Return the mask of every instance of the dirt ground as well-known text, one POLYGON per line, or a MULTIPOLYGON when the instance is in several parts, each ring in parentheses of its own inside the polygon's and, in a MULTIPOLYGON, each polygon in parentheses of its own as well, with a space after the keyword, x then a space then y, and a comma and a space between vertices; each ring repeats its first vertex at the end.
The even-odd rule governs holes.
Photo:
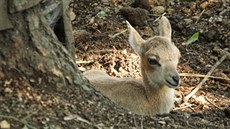
MULTIPOLYGON (((140 116, 132 114, 121 109, 116 109, 119 111, 110 111, 113 105, 103 108, 103 102, 96 106, 93 101, 97 101, 97 97, 84 95, 82 91, 75 87, 45 87, 36 86, 30 87, 33 80, 27 81, 22 77, 17 80, 11 79, 1 83, 0 92, 0 126, 10 124, 12 129, 25 129, 32 128, 55 129, 72 129, 103 128, 101 129, 113 128, 117 129, 124 128, 144 128, 148 129, 163 128, 175 129, 180 128, 218 128, 224 129, 230 128, 230 61, 228 56, 213 72, 211 77, 204 83, 199 91, 190 99, 186 102, 176 103, 172 112, 168 114, 153 116, 140 116), (127 113, 116 113, 121 111, 127 113)), ((170 21, 173 29, 172 40, 180 50, 182 56, 177 70, 181 73, 181 83, 180 87, 176 89, 176 97, 182 99, 187 95, 202 81, 203 77, 194 76, 194 74, 202 75, 206 75, 213 67, 224 55, 223 50, 230 52, 230 8, 228 0, 223 1, 213 0, 199 0, 195 2, 187 1, 173 1, 167 2, 161 1, 149 4, 157 8, 161 5, 170 21), (189 45, 183 45, 195 32, 200 32, 199 40, 189 45)), ((70 6, 73 10, 75 17, 73 21, 72 20, 75 39, 76 57, 76 62, 81 71, 92 69, 99 69, 105 71, 111 76, 140 78, 139 58, 130 47, 127 41, 127 35, 125 19, 118 10, 131 4, 132 0, 75 0, 70 6)), ((157 23, 155 20, 162 14, 162 10, 158 11, 152 9, 143 21, 148 24, 144 26, 134 26, 142 36, 146 39, 157 34, 157 23)), ((140 17, 133 17, 137 19, 140 17)))
MULTIPOLYGON (((75 28, 76 38, 78 42, 76 42, 76 51, 77 55, 76 59, 80 69, 84 71, 90 69, 100 69, 106 72, 112 76, 123 77, 127 76, 136 78, 140 78, 139 62, 139 58, 130 47, 127 41, 127 32, 123 32, 126 30, 125 18, 119 13, 119 9, 127 5, 128 1, 122 1, 108 4, 104 2, 86 1, 88 2, 81 2, 73 5, 77 6, 76 11, 76 21, 73 22, 75 28), (105 16, 99 16, 100 12, 106 12, 105 16)), ((167 13, 166 15, 169 19, 172 25, 173 31, 173 41, 180 50, 182 55, 178 69, 180 73, 190 73, 206 75, 216 62, 223 56, 220 52, 220 50, 229 49, 230 44, 229 19, 229 3, 207 1, 197 1, 196 3, 192 2, 174 2, 168 4, 167 13), (186 45, 182 45, 196 32, 200 32, 200 36, 198 41, 192 44, 186 45), (205 9, 202 15, 201 14, 203 9, 205 9)), ((210 124, 210 128, 214 127, 221 128, 230 128, 229 112, 230 102, 230 87, 229 80, 221 79, 216 79, 210 78, 202 87, 195 96, 191 98, 188 102, 182 104, 178 104, 174 107, 176 112, 182 112, 192 117, 191 121, 196 126, 193 128, 199 128, 199 122, 203 120, 210 124)), ((191 92, 197 84, 199 84, 203 78, 190 75, 191 76, 181 76, 182 81, 181 85, 177 90, 177 97, 182 98, 191 92)), ((151 11, 147 18, 148 26, 137 26, 135 27, 145 39, 157 34, 156 29, 157 22, 152 22, 160 15, 151 11)), ((212 74, 212 76, 230 78, 230 63, 229 59, 223 62, 216 68, 212 74)))

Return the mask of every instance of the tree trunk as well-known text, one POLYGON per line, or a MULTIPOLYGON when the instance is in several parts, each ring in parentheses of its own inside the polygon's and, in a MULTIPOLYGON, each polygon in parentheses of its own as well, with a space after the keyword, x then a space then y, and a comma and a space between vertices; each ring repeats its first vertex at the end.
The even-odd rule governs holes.
MULTIPOLYGON (((48 83, 56 84, 73 85, 73 84, 82 86, 83 82, 84 82, 81 75, 76 66, 74 59, 74 54, 73 37, 71 33, 71 23, 68 17, 67 12, 68 2, 61 3, 63 6, 63 15, 64 31, 61 32, 65 38, 64 42, 60 42, 59 40, 51 28, 46 18, 45 11, 40 9, 44 7, 40 3, 28 9, 21 11, 14 12, 8 15, 9 19, 6 23, 11 27, 6 27, 6 29, 0 31, 0 69, 1 77, 5 77, 10 78, 18 76, 24 76, 30 80, 38 80, 39 78, 48 83)), ((54 3, 58 5, 58 2, 54 3)), ((4 5, 4 9, 5 3, 0 5, 4 5)), ((32 81, 35 83, 37 81, 32 81)))
MULTIPOLYGON (((57 98, 61 98, 65 96, 65 100, 69 102, 72 106, 77 106, 77 108, 71 109, 73 114, 76 113, 81 114, 85 117, 87 113, 93 119, 99 119, 101 122, 106 116, 110 121, 110 117, 113 117, 124 110, 120 108, 116 108, 113 103, 96 92, 87 82, 82 76, 75 63, 74 54, 75 53, 74 48, 72 31, 70 19, 68 13, 68 9, 69 1, 65 0, 52 0, 44 3, 40 2, 42 0, 20 0, 22 1, 14 0, 2 0, 0 3, 0 15, 1 19, 0 30, 0 103, 1 103, 0 108, 9 108, 5 113, 0 110, 0 119, 2 116, 1 114, 12 115, 12 113, 17 116, 21 115, 15 107, 10 108, 10 102, 15 101, 9 97, 4 101, 1 97, 4 93, 4 85, 7 85, 9 80, 26 80, 29 84, 31 86, 37 90, 43 92, 36 93, 40 95, 47 96, 52 98, 53 95, 57 98), (60 15, 61 16, 59 20, 55 19, 60 15), (10 8, 7 12, 6 8, 10 8), (52 22, 56 20, 56 23, 52 22)), ((63 120, 63 112, 68 106, 64 109, 56 106, 59 105, 67 106, 60 103, 52 106, 52 108, 56 114, 52 118, 60 120, 55 123, 62 124, 58 122, 63 120)), ((44 119, 51 117, 52 116, 46 116, 47 107, 43 107, 44 114, 40 113, 44 119)), ((19 86, 23 87, 24 83, 14 83, 12 88, 19 86)), ((33 99, 27 106, 30 107, 34 101, 33 99)), ((19 128, 16 123, 13 128, 19 128)), ((79 124, 85 126, 85 122, 79 122, 83 124, 79 124)), ((37 122, 35 117, 32 122, 37 122)), ((94 126, 88 123, 89 127, 93 127, 94 126)), ((24 112, 28 112, 23 107, 24 112)), ((76 122, 73 126, 77 127, 76 122)), ((39 126, 37 123, 33 125, 39 126)))

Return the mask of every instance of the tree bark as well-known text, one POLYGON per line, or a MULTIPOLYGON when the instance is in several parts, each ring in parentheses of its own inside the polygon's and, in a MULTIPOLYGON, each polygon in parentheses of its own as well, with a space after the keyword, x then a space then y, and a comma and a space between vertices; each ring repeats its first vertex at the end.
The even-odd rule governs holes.
MULTIPOLYGON (((52 83, 54 85, 60 84, 65 85, 78 85, 83 87, 86 89, 90 89, 84 85, 84 81, 85 82, 76 66, 74 59, 74 46, 73 44, 74 40, 72 34, 71 27, 71 23, 69 19, 68 12, 68 7, 69 1, 61 1, 61 0, 55 3, 57 4, 61 3, 62 7, 62 11, 61 16, 63 17, 64 29, 65 42, 60 42, 52 29, 49 24, 47 20, 46 15, 42 9, 45 6, 41 3, 39 3, 34 6, 24 10, 21 7, 19 11, 16 9, 12 9, 13 11, 6 16, 10 18, 6 22, 8 26, 4 28, 0 31, 0 79, 13 78, 23 76, 30 80, 35 84, 38 83, 38 79, 47 82, 43 84, 48 84, 52 83)), ((1 4, 1 8, 5 8, 6 4, 1 4)), ((6 15, 6 11, 0 14, 6 15)), ((3 2, 7 1, 0 1, 3 2)))
MULTIPOLYGON (((9 19, 5 21, 8 26, 0 28, 0 86, 3 86, 4 82, 11 79, 20 80, 26 80, 29 82, 30 86, 37 87, 47 92, 51 90, 57 95, 62 94, 68 95, 71 89, 77 90, 72 95, 77 95, 74 100, 68 100, 73 103, 78 102, 77 105, 80 105, 77 110, 83 114, 90 114, 90 117, 104 119, 104 117, 113 117, 125 110, 116 107, 113 103, 94 90, 82 76, 75 63, 74 48, 74 41, 72 33, 71 22, 68 13, 68 7, 69 1, 63 0, 53 0, 48 2, 57 6, 61 5, 61 19, 63 24, 61 29, 57 29, 58 31, 63 30, 62 32, 54 32, 56 26, 49 22, 49 10, 44 9, 46 5, 40 2, 32 6, 30 1, 28 5, 23 5, 22 7, 12 6, 9 7, 11 11, 0 10, 0 17, 4 16, 9 19), (69 88, 66 86, 76 86, 73 88, 69 88), (85 109, 85 107, 90 107, 90 109, 85 109), (63 90, 65 86, 67 91, 63 90), (58 36, 64 36, 62 37, 56 37, 58 36)), ((7 0, 0 1, 1 8, 5 8, 7 0)), ((13 0, 8 2, 14 4, 13 0)), ((61 112, 57 111, 57 114, 62 114, 61 112)), ((72 98, 69 95, 67 98, 72 98)), ((21 0, 26 1, 28 0, 21 0)), ((40 0, 33 0, 38 1, 40 0)))

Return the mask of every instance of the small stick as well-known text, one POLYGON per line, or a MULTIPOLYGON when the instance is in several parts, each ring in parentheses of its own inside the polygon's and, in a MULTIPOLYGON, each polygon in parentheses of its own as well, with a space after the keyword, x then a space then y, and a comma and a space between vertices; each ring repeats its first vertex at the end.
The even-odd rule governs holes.
POLYGON ((144 129, 143 124, 143 115, 141 115, 141 129, 144 129))
POLYGON ((134 124, 136 127, 138 129, 138 125, 135 118, 135 115, 133 113, 134 124))
POLYGON ((224 61, 227 56, 228 55, 223 55, 221 59, 217 62, 216 63, 207 74, 204 78, 196 87, 192 92, 187 95, 184 99, 187 101, 199 90, 206 81, 208 78, 208 76, 210 76, 216 68, 218 65, 219 65, 224 61))
POLYGON ((230 79, 227 77, 221 77, 211 76, 199 74, 187 73, 181 73, 178 75, 182 76, 186 76, 195 77, 206 77, 215 79, 219 79, 226 80, 230 81, 230 79))
POLYGON ((211 104, 218 109, 222 111, 223 111, 223 109, 214 104, 210 99, 209 100, 207 96, 205 96, 205 99, 211 104))
POLYGON ((92 60, 88 60, 90 61, 76 61, 76 64, 87 64, 95 62, 92 60))
POLYGON ((153 21, 153 23, 159 20, 162 16, 166 15, 166 12, 164 12, 164 13, 153 21))
POLYGON ((107 52, 113 52, 115 50, 113 49, 104 49, 102 50, 91 50, 87 52, 91 52, 94 53, 107 52))
POLYGON ((197 24, 201 17, 205 11, 206 10, 203 10, 198 18, 195 23, 196 24, 197 24))
POLYGON ((68 121, 71 120, 81 121, 82 122, 95 127, 99 129, 101 128, 97 125, 96 125, 85 119, 76 114, 74 115, 72 115, 64 117, 64 120, 68 121))
POLYGON ((113 39, 122 34, 126 32, 128 29, 124 29, 126 30, 122 30, 122 31, 115 34, 111 36, 108 36, 112 39, 113 39))
POLYGON ((72 115, 64 117, 64 120, 68 121, 71 120, 76 119, 82 122, 89 124, 90 125, 94 125, 92 123, 85 119, 84 119, 78 115, 74 114, 76 115, 72 115))
POLYGON ((176 108, 173 109, 173 111, 174 111, 187 108, 188 107, 192 107, 194 105, 192 104, 188 104, 188 105, 176 108))
POLYGON ((230 59, 230 53, 227 51, 230 49, 227 48, 223 49, 215 47, 213 50, 217 52, 222 55, 225 55, 226 53, 227 57, 226 59, 230 59))

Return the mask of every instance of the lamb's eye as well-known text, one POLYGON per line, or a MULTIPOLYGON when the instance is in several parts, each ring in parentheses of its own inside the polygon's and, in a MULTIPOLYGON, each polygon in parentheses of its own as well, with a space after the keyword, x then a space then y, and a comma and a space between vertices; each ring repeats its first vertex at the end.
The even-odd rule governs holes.
POLYGON ((155 59, 149 58, 148 61, 150 65, 160 65, 158 61, 155 59))

